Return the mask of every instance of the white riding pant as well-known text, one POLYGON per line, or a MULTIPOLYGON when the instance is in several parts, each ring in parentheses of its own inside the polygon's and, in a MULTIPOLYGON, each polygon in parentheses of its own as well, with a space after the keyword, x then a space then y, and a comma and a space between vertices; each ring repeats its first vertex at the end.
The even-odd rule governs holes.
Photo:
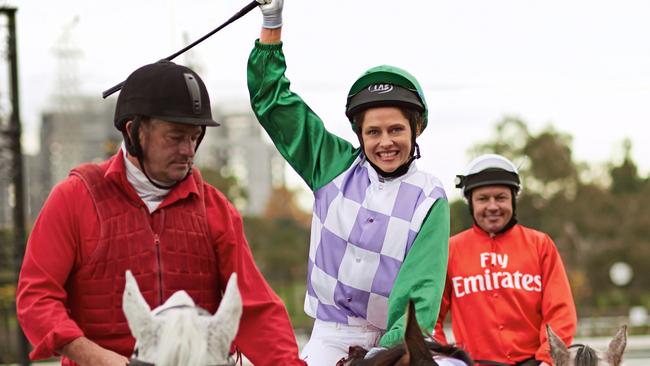
POLYGON ((377 345, 384 331, 369 324, 365 325, 349 325, 340 323, 321 321, 316 318, 309 341, 304 347, 301 353, 301 358, 310 366, 335 366, 340 359, 348 356, 348 351, 350 346, 359 346, 369 350, 377 345))

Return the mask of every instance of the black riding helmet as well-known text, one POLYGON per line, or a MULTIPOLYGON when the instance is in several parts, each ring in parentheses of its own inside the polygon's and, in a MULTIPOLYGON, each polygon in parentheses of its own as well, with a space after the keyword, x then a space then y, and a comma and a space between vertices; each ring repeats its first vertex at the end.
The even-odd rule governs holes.
POLYGON ((379 65, 368 70, 354 82, 348 94, 346 106, 346 115, 349 119, 363 149, 364 145, 359 124, 354 119, 360 113, 370 108, 390 106, 410 111, 413 115, 409 119, 411 130, 411 158, 404 164, 391 173, 385 172, 368 160, 369 164, 381 175, 385 177, 395 177, 403 175, 408 169, 413 160, 420 157, 419 148, 416 142, 417 134, 422 132, 427 127, 428 113, 427 106, 422 89, 415 77, 406 71, 397 67, 386 65, 379 65))
POLYGON ((169 188, 153 182, 146 172, 143 163, 143 154, 140 144, 138 131, 142 117, 155 118, 170 122, 202 126, 202 132, 197 142, 196 149, 205 135, 205 127, 210 126, 220 126, 212 117, 209 95, 205 85, 199 76, 193 70, 166 60, 161 61, 143 66, 133 72, 125 81, 117 101, 114 120, 115 127, 122 132, 128 153, 138 158, 143 172, 152 184, 160 188, 169 188), (126 129, 126 124, 130 119, 134 122, 130 139, 126 129))

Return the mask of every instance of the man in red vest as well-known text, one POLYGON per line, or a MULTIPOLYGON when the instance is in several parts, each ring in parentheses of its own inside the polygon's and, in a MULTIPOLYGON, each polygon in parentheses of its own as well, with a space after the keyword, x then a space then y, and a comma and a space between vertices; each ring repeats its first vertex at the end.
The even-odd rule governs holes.
POLYGON ((124 135, 124 144, 117 154, 100 164, 84 164, 72 170, 69 177, 55 186, 41 211, 29 239, 17 289, 17 313, 21 326, 34 348, 30 355, 33 360, 62 355, 62 365, 126 365, 135 347, 121 305, 127 268, 134 274, 145 298, 152 308, 159 306, 177 290, 186 290, 198 305, 214 314, 229 276, 236 271, 243 304, 243 312, 235 346, 256 365, 306 365, 299 358, 295 337, 284 305, 265 281, 255 264, 243 232, 241 216, 222 193, 202 180, 199 170, 192 167, 193 159, 207 126, 219 126, 212 118, 208 92, 200 77, 188 68, 165 60, 139 68, 127 78, 117 101, 114 124, 124 135))
POLYGON ((443 343, 447 342, 441 325, 450 310, 455 342, 466 349, 478 365, 547 366, 551 364, 546 327, 548 323, 565 343, 571 344, 576 328, 576 310, 565 270, 555 244, 547 234, 518 224, 516 217, 516 198, 522 187, 517 169, 510 160, 495 154, 485 154, 472 161, 464 174, 459 176, 458 185, 468 203, 474 222, 473 227, 450 238, 447 279, 434 338, 443 343))

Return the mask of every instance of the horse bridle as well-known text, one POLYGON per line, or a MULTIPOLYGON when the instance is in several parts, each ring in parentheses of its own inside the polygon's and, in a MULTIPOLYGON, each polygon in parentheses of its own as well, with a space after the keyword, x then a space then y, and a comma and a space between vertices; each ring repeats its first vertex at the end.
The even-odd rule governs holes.
POLYGON ((211 314, 206 310, 198 306, 187 305, 181 304, 183 305, 178 305, 167 307, 169 308, 162 309, 153 314, 154 316, 158 316, 165 312, 169 311, 167 310, 177 309, 190 308, 195 309, 200 316, 211 316, 211 314))
MULTIPOLYGON (((153 315, 158 316, 163 313, 169 310, 175 309, 190 308, 195 309, 200 316, 211 316, 211 314, 206 310, 198 306, 184 305, 176 305, 160 310, 153 315)), ((128 366, 156 366, 155 364, 137 359, 138 354, 138 350, 137 346, 134 350, 132 358, 129 361, 128 366)), ((221 364, 210 364, 204 366, 235 366, 238 360, 231 357, 228 358, 230 359, 227 363, 221 364)))

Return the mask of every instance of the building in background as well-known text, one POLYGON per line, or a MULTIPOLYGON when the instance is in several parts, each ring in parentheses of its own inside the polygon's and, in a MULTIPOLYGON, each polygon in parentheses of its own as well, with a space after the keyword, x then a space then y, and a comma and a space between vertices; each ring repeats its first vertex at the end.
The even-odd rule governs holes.
MULTIPOLYGON (((30 186, 30 220, 34 220, 51 189, 56 183, 66 178, 72 168, 84 162, 99 162, 114 154, 121 144, 122 134, 113 125, 115 98, 105 100, 92 96, 69 97, 65 108, 42 113, 40 136, 40 152, 36 158, 26 160, 30 186)), ((263 213, 274 188, 284 184, 284 160, 270 143, 246 103, 228 103, 228 108, 214 111, 214 118, 221 123, 220 127, 208 128, 195 162, 198 167, 217 170, 222 175, 234 175, 247 193, 246 201, 236 202, 245 215, 255 216, 263 213)))
POLYGON ((218 169, 222 176, 235 176, 243 186, 247 195, 245 202, 234 202, 245 216, 260 216, 265 210, 274 188, 284 186, 285 182, 284 177, 285 161, 270 141, 257 121, 247 101, 227 101, 220 104, 220 108, 213 112, 215 120, 222 124, 215 128, 208 128, 207 132, 196 159, 196 165, 203 168, 218 169))
POLYGON ((78 107, 67 110, 49 111, 42 114, 40 136, 40 151, 39 155, 47 167, 42 176, 45 187, 50 187, 67 177, 70 169, 84 162, 98 162, 114 154, 122 139, 122 135, 112 124, 115 105, 113 100, 102 100, 96 97, 78 97, 78 107))
MULTIPOLYGON (((79 17, 74 17, 62 30, 53 50, 57 61, 57 78, 50 109, 42 113, 40 135, 40 150, 37 156, 26 158, 27 180, 29 184, 29 221, 33 222, 53 186, 67 177, 70 169, 84 162, 99 162, 114 154, 121 145, 122 134, 114 128, 113 121, 117 95, 104 101, 95 95, 84 95, 81 91, 81 80, 78 62, 84 56, 75 39, 79 17)), ((208 128, 195 163, 200 168, 212 169, 222 176, 235 176, 246 193, 246 198, 234 202, 245 215, 262 215, 274 188, 284 185, 284 160, 270 143, 257 122, 246 101, 224 103, 225 108, 213 112, 215 119, 221 123, 220 127, 208 128)), ((189 51, 184 55, 186 64, 200 73, 201 67, 189 51)), ((7 189, 0 178, 0 207, 9 207, 3 203, 11 198, 9 194, 3 194, 7 189)), ((4 222, 5 209, 0 209, 0 223, 4 222)))

